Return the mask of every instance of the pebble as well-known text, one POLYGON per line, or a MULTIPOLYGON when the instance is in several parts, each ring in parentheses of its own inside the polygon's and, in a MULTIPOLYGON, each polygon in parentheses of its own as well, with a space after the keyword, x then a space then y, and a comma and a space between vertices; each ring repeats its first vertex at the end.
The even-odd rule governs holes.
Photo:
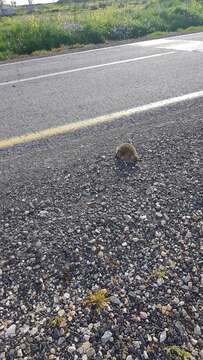
POLYGON ((43 243, 39 240, 35 243, 35 247, 39 249, 40 247, 41 249, 42 244, 43 243))
POLYGON ((76 350, 76 348, 74 344, 68 347, 68 352, 71 353, 75 352, 76 350))
POLYGON ((131 222, 132 221, 132 217, 130 215, 124 214, 123 218, 124 216, 124 218, 127 222, 131 222))
POLYGON ((100 250, 98 253, 98 258, 100 258, 100 259, 104 257, 104 255, 103 251, 100 250))
POLYGON ((13 324, 6 330, 5 335, 5 337, 15 337, 16 333, 16 326, 17 325, 13 324))
POLYGON ((194 335, 197 336, 201 336, 201 329, 199 325, 196 325, 194 329, 194 335))
POLYGON ((87 341, 83 343, 78 350, 79 353, 82 354, 86 354, 87 352, 90 348, 91 347, 91 343, 88 341, 87 341))
POLYGON ((111 331, 106 331, 103 335, 101 339, 103 345, 104 343, 104 346, 107 342, 112 341, 113 341, 113 337, 111 331))
POLYGON ((58 312, 58 314, 61 318, 62 317, 65 315, 65 310, 64 309, 60 309, 58 312))
POLYGON ((63 294, 63 300, 66 300, 70 298, 70 294, 66 292, 66 293, 63 294))
POLYGON ((110 302, 114 304, 119 305, 119 306, 122 305, 122 302, 120 301, 118 297, 113 295, 114 296, 109 297, 110 302))
POLYGON ((163 218, 161 217, 163 216, 161 212, 156 212, 156 216, 159 218, 163 218))
POLYGON ((135 348, 135 349, 139 349, 141 345, 141 341, 134 341, 133 344, 135 348))
POLYGON ((31 331, 30 330, 30 335, 33 336, 37 334, 38 330, 38 328, 37 327, 33 327, 31 331))
POLYGON ((26 324, 25 324, 19 329, 21 333, 26 334, 29 330, 29 326, 26 324))
POLYGON ((48 213, 49 212, 45 210, 41 210, 39 213, 39 215, 42 219, 43 218, 47 217, 48 213))
POLYGON ((165 329, 160 335, 160 343, 162 343, 166 340, 167 336, 167 333, 165 329))
POLYGON ((172 304, 178 305, 180 301, 177 297, 174 297, 172 300, 172 304))
POLYGON ((146 312, 142 312, 142 310, 139 315, 142 320, 146 320, 148 318, 148 314, 146 312))
POLYGON ((96 353, 94 349, 95 348, 90 347, 92 348, 89 348, 88 352, 87 350, 87 354, 88 360, 90 358, 94 358, 94 357, 96 353))
POLYGON ((21 349, 18 349, 17 354, 18 357, 23 357, 23 353, 21 349))
POLYGON ((58 341, 58 345, 60 346, 65 340, 65 337, 60 337, 58 341))

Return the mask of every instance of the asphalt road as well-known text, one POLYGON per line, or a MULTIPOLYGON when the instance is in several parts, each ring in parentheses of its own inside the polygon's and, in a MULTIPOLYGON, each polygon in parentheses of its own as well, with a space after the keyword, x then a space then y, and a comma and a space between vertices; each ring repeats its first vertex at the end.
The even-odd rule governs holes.
POLYGON ((164 40, 143 42, 132 44, 41 59, 0 65, 0 95, 1 103, 0 126, 0 139, 10 137, 61 125, 68 123, 118 111, 160 100, 198 91, 203 89, 203 32, 164 40), (62 73, 71 70, 75 72, 62 73), (150 57, 157 54, 161 56, 150 57), (122 62, 126 60, 132 62, 122 62))

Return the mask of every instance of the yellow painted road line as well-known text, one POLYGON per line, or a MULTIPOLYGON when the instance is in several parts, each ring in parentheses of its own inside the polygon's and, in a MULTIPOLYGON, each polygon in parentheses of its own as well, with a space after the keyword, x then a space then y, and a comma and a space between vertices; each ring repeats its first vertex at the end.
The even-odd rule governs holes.
POLYGON ((1 81, 0 86, 5 86, 14 84, 19 83, 37 80, 47 78, 59 76, 77 72, 86 71, 94 69, 103 68, 109 66, 117 65, 122 64, 135 62, 149 59, 168 55, 176 53, 174 52, 176 51, 171 51, 169 52, 161 53, 145 56, 133 58, 128 58, 130 59, 116 61, 112 62, 89 66, 79 68, 71 69, 63 71, 45 74, 41 75, 37 75, 32 77, 19 79, 2 82, 1 81))
POLYGON ((140 106, 117 112, 93 118, 88 119, 81 121, 69 123, 61 126, 49 128, 35 132, 22 135, 0 140, 0 149, 5 149, 17 145, 27 143, 52 137, 58 135, 64 134, 88 127, 102 124, 114 121, 120 119, 124 117, 128 117, 136 114, 160 108, 179 103, 186 101, 197 99, 203 96, 203 90, 201 91, 195 92, 176 97, 170 98, 155 102, 140 106))

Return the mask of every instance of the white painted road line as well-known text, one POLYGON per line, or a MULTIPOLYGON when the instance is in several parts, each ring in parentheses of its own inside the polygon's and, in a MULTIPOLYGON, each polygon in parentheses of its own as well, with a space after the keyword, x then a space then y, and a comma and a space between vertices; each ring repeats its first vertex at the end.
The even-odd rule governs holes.
POLYGON ((180 51, 203 51, 203 41, 196 40, 192 40, 174 39, 168 38, 170 39, 155 39, 155 40, 139 42, 138 44, 132 44, 129 46, 136 46, 138 45, 145 48, 148 47, 153 47, 159 49, 177 50, 180 51))
POLYGON ((47 60, 51 60, 56 58, 60 58, 69 56, 78 55, 95 52, 106 50, 112 50, 110 49, 125 47, 130 45, 130 43, 126 43, 126 44, 119 45, 109 46, 98 48, 86 50, 78 51, 68 52, 64 54, 51 55, 47 56, 34 58, 12 62, 4 63, 0 64, 0 67, 15 65, 20 64, 24 64, 24 63, 40 61, 47 60))
MULTIPOLYGON (((30 62, 42 61, 47 60, 51 60, 57 58, 65 57, 74 55, 78 55, 87 53, 96 52, 100 51, 111 50, 115 48, 120 48, 132 45, 139 45, 140 41, 136 41, 132 43, 131 42, 124 44, 119 45, 107 46, 102 47, 93 49, 79 51, 75 51, 63 54, 52 55, 41 57, 33 58, 22 60, 4 63, 0 63, 0 67, 10 66, 14 65, 23 64, 30 62)), ((203 32, 195 32, 193 33, 183 34, 174 36, 170 36, 170 39, 180 38, 189 36, 203 34, 203 32)), ((169 39, 167 37, 165 38, 160 38, 164 40, 165 40, 169 39)), ((153 40, 145 40, 145 42, 149 42, 153 40)))
POLYGON ((9 138, 0 140, 0 150, 11 147, 17 145, 41 140, 55 136, 64 134, 78 130, 84 128, 103 124, 107 123, 112 122, 119 119, 128 117, 136 114, 161 108, 187 101, 197 99, 203 97, 203 90, 191 93, 175 97, 162 100, 144 105, 121 111, 97 117, 75 122, 65 124, 61 126, 49 128, 31 133, 29 133, 9 138))
POLYGON ((4 86, 19 83, 37 80, 52 77, 64 75, 71 73, 84 71, 101 68, 114 65, 129 63, 159 57, 168 55, 173 54, 176 52, 174 51, 169 51, 171 52, 159 53, 157 54, 128 59, 124 60, 116 61, 108 63, 101 64, 89 66, 73 69, 52 73, 26 78, 13 80, 5 82, 0 83, 0 86, 4 86))

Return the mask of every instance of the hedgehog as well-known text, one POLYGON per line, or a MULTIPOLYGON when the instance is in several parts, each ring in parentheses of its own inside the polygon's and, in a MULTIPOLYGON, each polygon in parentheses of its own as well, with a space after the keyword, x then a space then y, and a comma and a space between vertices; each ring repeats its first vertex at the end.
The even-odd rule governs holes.
POLYGON ((117 147, 116 152, 116 158, 120 160, 125 161, 133 162, 140 161, 140 158, 135 148, 132 144, 128 143, 124 143, 117 147))

